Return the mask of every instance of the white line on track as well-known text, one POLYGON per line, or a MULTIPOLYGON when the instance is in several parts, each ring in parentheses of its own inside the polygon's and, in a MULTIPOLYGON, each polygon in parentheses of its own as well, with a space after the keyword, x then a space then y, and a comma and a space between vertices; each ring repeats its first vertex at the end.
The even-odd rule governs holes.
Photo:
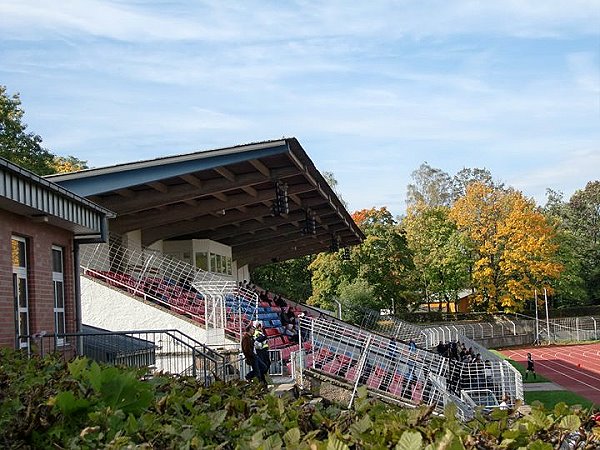
MULTIPOLYGON (((594 391, 600 392, 600 374, 596 376, 589 373, 576 370, 569 365, 557 362, 552 365, 545 364, 543 361, 558 358, 560 362, 565 356, 565 351, 551 351, 550 348, 545 351, 539 351, 539 348, 534 348, 517 351, 509 351, 505 353, 509 358, 514 359, 514 356, 518 356, 521 359, 526 359, 527 353, 532 353, 536 366, 542 367, 563 377, 572 380, 577 384, 590 388, 594 391), (582 380, 583 377, 593 380, 594 384, 589 384, 582 380), (568 372, 576 373, 577 377, 569 375, 568 372), (558 370, 554 367, 562 368, 562 370, 558 370)), ((592 349, 589 353, 594 356, 600 355, 600 350, 594 351, 592 349)), ((581 353, 577 353, 577 360, 581 356, 588 352, 584 351, 581 353)), ((570 356, 574 356, 572 351, 567 354, 570 356)), ((599 364, 594 363, 590 365, 594 367, 599 364)))

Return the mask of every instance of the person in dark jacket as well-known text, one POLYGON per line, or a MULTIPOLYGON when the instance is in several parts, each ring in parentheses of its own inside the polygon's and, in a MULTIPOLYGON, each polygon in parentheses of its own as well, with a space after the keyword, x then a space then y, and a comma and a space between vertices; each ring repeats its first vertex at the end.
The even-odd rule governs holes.
POLYGON ((534 366, 534 361, 533 361, 531 353, 527 353, 527 367, 525 375, 525 379, 527 380, 529 373, 532 373, 534 379, 536 379, 536 374, 534 366))
POLYGON ((256 353, 255 346, 254 333, 255 329, 252 323, 247 325, 242 336, 241 347, 246 363, 251 367, 251 370, 247 373, 245 378, 249 381, 254 377, 258 378, 261 383, 266 384, 266 380, 264 375, 266 371, 264 363, 261 360, 256 353))
POLYGON ((253 324, 255 328, 253 336, 254 338, 254 347, 256 351, 257 358, 260 359, 264 367, 262 367, 263 372, 262 375, 264 379, 266 373, 268 373, 271 364, 270 360, 268 339, 265 333, 264 334, 262 323, 259 321, 255 321, 253 324))

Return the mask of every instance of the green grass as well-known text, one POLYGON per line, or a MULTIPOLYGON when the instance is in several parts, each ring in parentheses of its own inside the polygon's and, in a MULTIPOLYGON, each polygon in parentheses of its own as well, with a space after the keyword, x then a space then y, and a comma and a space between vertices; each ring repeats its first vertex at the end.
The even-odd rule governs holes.
POLYGON ((570 406, 575 405, 580 405, 587 409, 594 407, 594 403, 570 391, 526 391, 524 394, 526 404, 531 404, 535 401, 539 401, 544 405, 546 409, 553 409, 556 404, 563 402, 570 406))
POLYGON ((531 376, 527 379, 525 379, 525 367, 521 364, 507 357, 501 353, 495 350, 489 350, 494 353, 501 358, 507 361, 521 373, 523 379, 523 383, 535 383, 550 382, 550 380, 541 375, 536 373, 536 377, 535 379, 531 376))

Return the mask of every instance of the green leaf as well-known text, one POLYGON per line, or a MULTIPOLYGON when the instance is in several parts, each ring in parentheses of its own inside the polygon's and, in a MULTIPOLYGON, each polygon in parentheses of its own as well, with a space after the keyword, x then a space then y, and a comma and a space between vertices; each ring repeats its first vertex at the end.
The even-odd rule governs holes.
POLYGON ((136 379, 132 372, 122 372, 113 366, 102 371, 101 376, 102 380, 101 391, 102 397, 106 405, 116 410, 120 409, 127 413, 139 414, 145 410, 149 406, 153 399, 153 394, 151 391, 151 386, 136 379))
POLYGON ((102 380, 102 370, 97 362, 93 361, 89 368, 89 370, 87 373, 87 377, 92 387, 96 392, 100 392, 101 388, 102 380))
POLYGON ((331 434, 330 435, 327 444, 327 450, 349 450, 349 447, 342 441, 338 439, 335 435, 331 434))
POLYGON ((395 447, 396 450, 421 450, 423 443, 422 437, 420 433, 415 431, 405 431, 401 436, 395 447))
POLYGON ((527 449, 530 450, 553 450, 553 446, 551 444, 538 440, 528 445, 527 449))
POLYGON ((265 440, 262 446, 262 450, 280 450, 282 447, 283 443, 279 435, 277 434, 272 434, 265 440))
POLYGON ((88 360, 85 358, 77 358, 69 363, 68 366, 69 373, 76 379, 82 379, 82 373, 87 370, 88 360))
POLYGON ((89 401, 85 399, 76 398, 72 392, 68 391, 63 391, 58 394, 55 398, 55 405, 63 414, 67 416, 72 415, 77 412, 87 409, 90 405, 89 401))
POLYGON ((252 435, 251 442, 251 447, 254 448, 259 448, 263 442, 263 438, 264 432, 263 430, 258 431, 252 435))
POLYGON ((301 434, 299 428, 295 427, 290 429, 284 434, 283 439, 287 447, 293 446, 297 446, 299 443, 301 438, 301 434))
POLYGON ((216 430, 224 421, 227 416, 227 411, 225 410, 220 410, 218 411, 212 412, 207 415, 210 417, 211 423, 211 430, 216 430))
POLYGON ((372 426, 372 422, 369 416, 370 415, 366 415, 361 418, 361 419, 350 426, 350 430, 353 435, 359 435, 364 433, 370 430, 372 426))
POLYGON ((581 425, 581 421, 579 417, 575 415, 569 415, 567 416, 562 418, 562 419, 559 424, 560 427, 564 429, 574 431, 574 430, 578 430, 581 425))

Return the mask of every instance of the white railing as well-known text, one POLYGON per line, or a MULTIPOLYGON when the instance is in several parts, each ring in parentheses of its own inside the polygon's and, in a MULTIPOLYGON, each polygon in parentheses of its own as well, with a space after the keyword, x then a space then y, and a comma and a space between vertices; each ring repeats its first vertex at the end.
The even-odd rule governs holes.
MULTIPOLYGON (((507 363, 494 356, 468 363, 441 356, 433 351, 404 343, 392 337, 384 336, 342 322, 319 318, 301 317, 300 322, 301 347, 305 355, 292 359, 299 367, 294 368, 294 375, 308 369, 322 376, 335 378, 347 384, 355 393, 358 386, 363 385, 376 394, 407 405, 429 404, 441 412, 447 399, 459 396, 462 390, 477 389, 489 389, 498 399, 505 398, 512 402, 523 398, 521 375, 507 363)), ((487 350, 477 347, 478 351, 488 357, 487 350)))
POLYGON ((83 246, 80 252, 80 264, 83 274, 103 281, 112 286, 129 294, 160 305, 179 314, 184 315, 196 321, 207 330, 207 343, 223 341, 225 332, 236 337, 240 337, 243 325, 256 316, 258 297, 254 292, 236 285, 234 281, 216 274, 200 270, 188 263, 147 248, 127 248, 120 236, 110 235, 109 243, 83 246))

